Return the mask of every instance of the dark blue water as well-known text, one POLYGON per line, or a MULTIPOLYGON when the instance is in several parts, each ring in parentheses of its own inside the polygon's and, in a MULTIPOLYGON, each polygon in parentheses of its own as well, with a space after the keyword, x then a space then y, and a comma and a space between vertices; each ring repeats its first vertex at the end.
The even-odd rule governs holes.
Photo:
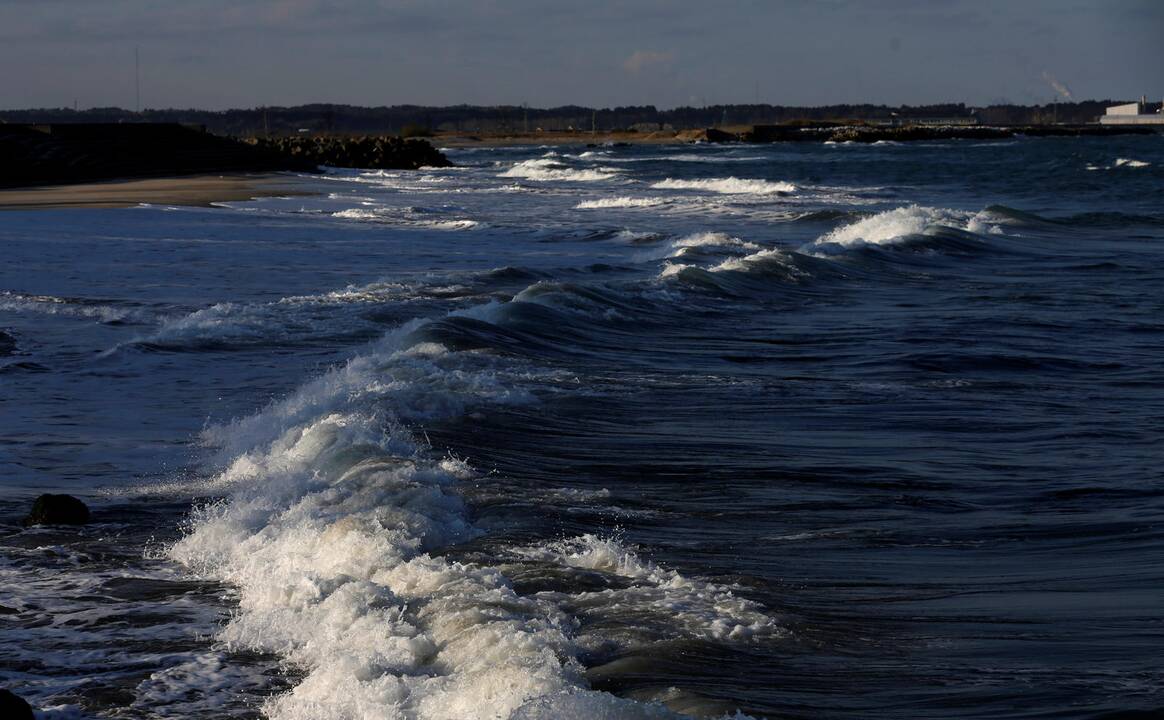
POLYGON ((8 261, 0 271, 3 505, 0 679, 54 716, 520 718, 719 716, 738 710, 755 717, 1080 718, 1164 707, 1159 659, 1164 605, 1164 137, 882 144, 452 150, 456 170, 335 175, 301 181, 309 195, 199 209, 151 208, 4 213, 0 226, 8 261), (33 496, 51 488, 91 500, 99 523, 79 531, 21 530, 16 523, 33 496))

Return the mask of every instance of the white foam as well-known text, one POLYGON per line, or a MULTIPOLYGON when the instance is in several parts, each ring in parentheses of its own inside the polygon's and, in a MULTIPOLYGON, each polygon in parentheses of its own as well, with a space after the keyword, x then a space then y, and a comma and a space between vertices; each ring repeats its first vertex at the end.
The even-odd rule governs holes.
POLYGON ((1101 166, 1090 163, 1086 166, 1086 170, 1090 171, 1107 170, 1111 170, 1119 168, 1138 168, 1149 167, 1151 163, 1135 159, 1127 158, 1118 158, 1110 165, 1105 165, 1101 166))
POLYGON ((616 168, 598 167, 583 169, 573 169, 561 162, 552 158, 538 158, 519 162, 498 176, 509 178, 523 178, 535 181, 553 181, 588 182, 608 180, 616 178, 619 172, 616 168))
POLYGON ((734 177, 722 178, 686 180, 669 178, 651 185, 656 189, 700 190, 722 194, 742 194, 761 195, 784 194, 796 192, 797 187, 791 183, 780 181, 770 181, 758 179, 743 179, 734 177))
POLYGON ((777 248, 761 250, 741 258, 730 258, 708 269, 712 272, 749 272, 758 267, 763 267, 776 270, 783 274, 787 279, 795 281, 808 278, 809 274, 794 263, 788 252, 777 248))
POLYGON ((640 198, 625 196, 620 196, 580 202, 575 209, 633 208, 655 207, 666 204, 667 200, 660 198, 640 198))
POLYGON ((949 227, 979 233, 996 233, 1001 232, 984 213, 973 214, 961 211, 912 205, 885 211, 835 229, 807 246, 807 250, 847 249, 868 246, 879 246, 899 244, 908 241, 912 237, 925 234, 941 227, 949 227))
POLYGON ((371 208, 352 208, 332 213, 335 218, 406 225, 414 227, 441 230, 465 230, 474 228, 480 225, 478 221, 467 219, 455 219, 441 220, 422 217, 438 211, 422 208, 414 208, 375 207, 371 208))
POLYGON ((599 607, 616 614, 644 614, 666 618, 678 633, 694 639, 744 641, 783 635, 784 631, 776 620, 764 613, 758 604, 737 596, 727 587, 687 577, 645 559, 615 539, 587 534, 557 542, 517 549, 513 553, 522 558, 615 575, 634 581, 629 587, 575 595, 573 601, 593 608, 599 607))
POLYGON ((19 312, 34 312, 39 314, 92 319, 105 323, 142 319, 140 310, 45 295, 31 295, 0 290, 0 310, 19 312))
POLYGON ((675 240, 671 244, 674 251, 671 257, 680 257, 693 251, 710 248, 717 249, 752 251, 759 250, 759 245, 730 236, 724 233, 714 232, 705 232, 689 235, 675 240))
POLYGON ((275 719, 395 717, 408 718, 591 717, 590 710, 604 708, 618 717, 663 717, 663 709, 586 690, 571 633, 575 624, 551 600, 517 595, 497 569, 465 565, 429 555, 428 551, 475 535, 453 486, 476 477, 466 462, 433 456, 401 423, 407 420, 458 415, 470 403, 524 401, 530 396, 500 380, 500 360, 475 353, 451 353, 432 343, 406 346, 412 326, 393 334, 380 348, 323 377, 256 416, 207 432, 208 439, 225 445, 229 463, 211 484, 231 497, 195 511, 192 532, 172 547, 168 555, 197 573, 227 581, 240 590, 239 608, 220 636, 226 647, 277 652, 306 675, 291 692, 268 700, 263 711, 275 719))
MULTIPOLYGON (((219 446, 225 468, 199 489, 228 498, 194 510, 190 533, 168 550, 168 556, 200 575, 226 581, 238 589, 240 606, 218 637, 227 649, 275 652, 304 675, 290 692, 267 700, 262 711, 275 720, 384 717, 417 720, 493 718, 675 718, 661 706, 630 701, 587 690, 575 640, 576 620, 562 612, 554 596, 519 596, 499 569, 459 563, 429 554, 432 550, 474 537, 456 486, 480 479, 465 461, 433 453, 405 424, 463 415, 476 405, 533 402, 528 386, 543 377, 515 360, 478 352, 451 352, 439 344, 414 341, 423 321, 416 321, 393 332, 365 354, 328 373, 256 415, 205 431, 206 442, 219 446)), ((548 546, 539 552, 574 567, 606 568, 635 579, 633 592, 617 597, 678 620, 676 627, 692 637, 744 640, 768 631, 774 623, 725 588, 689 580, 643 560, 611 542, 589 537, 548 546)), ((495 302, 457 312, 461 315, 498 321, 506 304, 495 302)), ((174 683, 158 676, 156 692, 164 696, 174 683)), ((191 669, 215 675, 214 662, 191 669)), ((599 594, 586 594, 585 602, 601 602, 599 594)))
POLYGON ((580 686, 582 676, 566 632, 570 622, 554 608, 516 595, 498 572, 429 557, 427 551, 474 535, 450 486, 473 476, 470 468, 459 460, 432 458, 400 423, 403 418, 454 414, 467 402, 485 402, 491 391, 511 398, 488 374, 463 367, 442 372, 434 366, 443 361, 461 365, 441 347, 423 344, 390 352, 388 346, 322 378, 259 415, 209 434, 237 453, 215 484, 233 490, 229 501, 203 508, 194 515, 194 531, 171 549, 169 555, 196 572, 226 580, 240 588, 239 610, 220 636, 227 646, 277 652, 307 674, 290 693, 270 700, 264 709, 272 718, 363 717, 468 718, 506 716, 529 700, 580 686))

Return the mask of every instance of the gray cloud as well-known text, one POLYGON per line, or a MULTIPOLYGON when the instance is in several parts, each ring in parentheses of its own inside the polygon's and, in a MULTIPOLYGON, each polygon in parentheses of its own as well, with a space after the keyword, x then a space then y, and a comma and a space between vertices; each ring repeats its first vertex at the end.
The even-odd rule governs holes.
POLYGON ((954 101, 985 103, 1000 97, 1044 98, 1050 89, 1040 74, 1047 68, 1078 97, 1132 97, 1164 91, 1157 35, 1164 22, 1164 6, 1152 0, 950 0, 938 4, 919 0, 725 0, 719 3, 691 0, 593 1, 584 5, 526 0, 102 0, 0 0, 0 105, 7 107, 132 104, 132 48, 141 47, 143 99, 149 107, 220 107, 327 102, 362 104, 516 103, 674 106, 698 98, 707 102, 771 102, 789 104, 852 102, 916 103, 954 101))

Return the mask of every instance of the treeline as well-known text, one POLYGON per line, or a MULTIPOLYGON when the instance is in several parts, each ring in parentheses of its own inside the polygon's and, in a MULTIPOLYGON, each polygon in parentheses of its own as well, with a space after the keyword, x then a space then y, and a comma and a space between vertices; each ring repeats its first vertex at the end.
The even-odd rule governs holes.
POLYGON ((213 133, 238 136, 287 135, 304 133, 361 134, 422 134, 427 131, 449 131, 467 133, 648 129, 668 126, 677 129, 738 125, 827 122, 882 121, 895 117, 953 118, 975 116, 980 123, 994 125, 1021 125, 1059 123, 1079 124, 1095 122, 1107 106, 1125 101, 1102 100, 1029 106, 1015 105, 967 106, 961 103, 895 107, 869 104, 805 107, 758 104, 681 107, 663 111, 648 105, 597 109, 578 106, 531 108, 519 106, 468 106, 431 107, 410 105, 371 107, 324 104, 217 111, 169 109, 148 109, 138 112, 110 107, 77 111, 67 108, 0 111, 0 123, 73 123, 172 122, 201 125, 213 133))

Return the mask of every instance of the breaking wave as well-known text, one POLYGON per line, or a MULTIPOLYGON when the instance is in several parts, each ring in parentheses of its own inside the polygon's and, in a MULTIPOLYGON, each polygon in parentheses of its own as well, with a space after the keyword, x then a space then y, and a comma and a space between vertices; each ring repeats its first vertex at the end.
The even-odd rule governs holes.
POLYGON ((770 181, 758 179, 743 179, 734 177, 724 178, 684 180, 670 178, 652 185, 655 189, 699 190, 723 194, 741 194, 762 195, 787 194, 795 192, 798 188, 794 184, 781 181, 770 181))
POLYGON ((575 209, 632 208, 655 207, 667 204, 667 200, 659 198, 639 198, 624 196, 609 198, 604 198, 596 200, 583 201, 578 204, 575 209))
POLYGON ((976 213, 912 205, 882 212, 842 226, 826 234, 803 248, 809 252, 843 251, 855 248, 904 244, 923 236, 945 229, 951 229, 976 234, 1001 234, 1001 230, 992 220, 988 213, 976 213))
POLYGON ((519 162, 498 176, 509 178, 522 178, 541 182, 556 181, 589 182, 615 179, 619 172, 616 168, 598 167, 584 169, 575 169, 555 159, 543 157, 519 162))
POLYGON ((137 308, 119 307, 105 301, 60 297, 49 295, 33 295, 7 291, 0 291, 0 311, 31 312, 39 314, 91 319, 103 323, 131 322, 150 319, 150 315, 137 308))
MULTIPOLYGON (((639 702, 588 689, 579 655, 592 638, 564 606, 633 603, 681 635, 735 642, 776 635, 780 629, 756 604, 735 597, 729 588, 689 579, 644 560, 612 541, 591 536, 514 551, 518 557, 617 575, 632 582, 614 593, 518 595, 502 568, 455 562, 432 551, 476 537, 457 487, 487 481, 464 460, 439 453, 413 431, 414 423, 459 417, 479 406, 536 403, 536 388, 553 381, 554 375, 484 351, 455 351, 423 339, 426 322, 416 320, 390 334, 374 348, 254 416, 205 431, 206 443, 218 447, 224 469, 206 482, 201 492, 227 496, 194 512, 191 532, 171 547, 167 555, 200 576, 231 583, 239 592, 239 607, 219 637, 228 648, 276 653, 303 675, 298 685, 266 702, 262 711, 275 720, 316 718, 653 718, 678 717, 659 704, 639 702)), ((480 321, 505 317, 495 304, 460 313, 480 321)))
POLYGON ((333 213, 333 217, 344 219, 358 220, 407 225, 420 228, 439 230, 466 230, 478 227, 480 222, 469 219, 435 219, 424 216, 428 213, 420 212, 413 208, 402 209, 385 207, 375 208, 353 208, 333 213))

